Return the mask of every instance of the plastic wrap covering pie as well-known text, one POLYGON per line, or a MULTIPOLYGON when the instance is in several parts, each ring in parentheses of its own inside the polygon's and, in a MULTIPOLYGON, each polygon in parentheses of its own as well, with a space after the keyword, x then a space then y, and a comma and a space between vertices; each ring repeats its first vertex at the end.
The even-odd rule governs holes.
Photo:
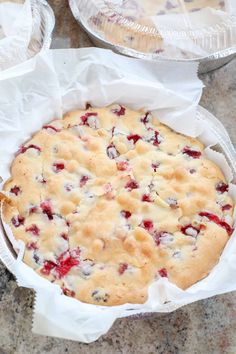
POLYGON ((140 52, 149 53, 161 53, 164 49, 162 38, 155 27, 152 17, 171 14, 184 14, 186 23, 186 30, 191 29, 189 17, 190 13, 199 11, 208 7, 217 10, 224 10, 225 6, 225 2, 221 0, 161 0, 157 1, 149 0, 126 0, 116 1, 104 1, 104 6, 97 14, 92 16, 89 21, 90 26, 104 37, 105 40, 113 44, 133 49, 140 52))
POLYGON ((162 124, 150 112, 134 111, 119 104, 104 108, 90 108, 69 113, 62 119, 53 121, 46 125, 19 149, 11 167, 11 178, 3 185, 6 196, 3 206, 4 221, 10 225, 15 239, 24 241, 25 247, 24 262, 50 281, 60 285, 66 295, 74 297, 84 302, 102 305, 114 305, 126 303, 144 303, 147 299, 149 285, 161 277, 166 277, 180 288, 185 289, 208 275, 217 262, 232 232, 233 203, 228 193, 229 188, 219 167, 205 156, 203 144, 198 140, 179 134, 162 124))

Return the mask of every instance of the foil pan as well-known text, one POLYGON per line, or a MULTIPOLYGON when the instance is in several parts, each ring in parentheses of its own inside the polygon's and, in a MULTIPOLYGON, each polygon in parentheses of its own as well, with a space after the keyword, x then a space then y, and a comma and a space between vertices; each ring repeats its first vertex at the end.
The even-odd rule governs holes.
POLYGON ((28 48, 29 56, 32 56, 33 52, 35 54, 43 49, 47 49, 50 47, 52 38, 52 32, 54 28, 55 24, 55 17, 53 11, 46 0, 31 0, 32 12, 33 20, 32 37, 28 48))
POLYGON ((0 4, 4 6, 1 9, 1 22, 5 11, 9 14, 0 29, 2 36, 0 40, 0 71, 3 71, 28 60, 44 49, 49 49, 51 42, 51 37, 55 22, 54 14, 51 8, 45 0, 28 0, 24 2, 13 2, 13 3, 5 1, 0 4), (18 6, 23 6, 19 10, 18 6), (12 26, 12 33, 10 30, 12 26), (14 19, 13 21, 11 15, 14 19))
POLYGON ((0 218, 0 235, 1 233, 0 242, 1 256, 1 260, 7 269, 14 275, 13 264, 15 259, 16 261, 17 257, 17 254, 14 249, 7 235, 2 223, 2 221, 0 218))
POLYGON ((144 53, 134 50, 130 48, 118 45, 113 44, 100 36, 97 32, 93 31, 89 26, 85 24, 80 14, 80 11, 78 7, 78 0, 69 0, 69 3, 73 16, 88 35, 94 44, 99 47, 110 49, 117 53, 120 53, 127 56, 149 60, 168 61, 173 61, 180 62, 184 61, 189 62, 199 62, 199 74, 203 74, 212 71, 221 67, 231 61, 236 55, 236 46, 233 46, 210 54, 210 55, 200 58, 187 59, 183 59, 165 58, 156 54, 148 53, 144 53))
MULTIPOLYGON (((49 5, 46 0, 31 0, 32 15, 33 19, 32 34, 27 53, 29 58, 37 54, 41 50, 50 48, 51 43, 52 39, 52 32, 55 25, 55 19, 53 11, 49 5)), ((1 259, 7 269, 13 273, 11 266, 12 260, 17 258, 17 254, 7 236, 1 221, 0 219, 0 232, 2 236, 0 239, 0 249, 5 251, 5 257, 1 259)))

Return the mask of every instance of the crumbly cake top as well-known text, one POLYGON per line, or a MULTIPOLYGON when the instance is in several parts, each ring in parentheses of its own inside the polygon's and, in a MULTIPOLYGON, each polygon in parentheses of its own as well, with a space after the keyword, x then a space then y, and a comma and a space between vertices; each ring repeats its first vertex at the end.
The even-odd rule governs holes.
POLYGON ((11 178, 5 183, 4 190, 7 196, 3 205, 4 220, 10 225, 15 238, 25 243, 24 261, 43 277, 60 285, 64 293, 85 302, 101 305, 114 305, 126 303, 144 303, 147 299, 148 286, 156 279, 165 277, 184 290, 207 275, 218 261, 224 247, 232 232, 233 203, 228 193, 228 187, 221 169, 205 156, 203 144, 198 140, 179 134, 162 124, 150 112, 134 111, 118 104, 104 108, 93 108, 88 105, 87 109, 70 112, 62 120, 55 120, 46 125, 18 150, 11 168, 11 178))

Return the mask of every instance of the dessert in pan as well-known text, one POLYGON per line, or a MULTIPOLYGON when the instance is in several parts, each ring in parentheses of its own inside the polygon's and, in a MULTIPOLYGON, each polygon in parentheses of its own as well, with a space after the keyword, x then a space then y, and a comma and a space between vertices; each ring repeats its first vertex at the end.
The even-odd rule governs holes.
MULTIPOLYGON (((158 1, 146 0, 124 0, 119 2, 109 1, 104 1, 104 6, 98 13, 89 19, 89 23, 94 30, 102 35, 104 39, 113 44, 131 48, 138 51, 146 53, 161 53, 164 49, 164 45, 162 37, 158 32, 152 20, 152 16, 156 16, 172 14, 185 14, 187 19, 189 14, 193 12, 196 12, 208 7, 217 10, 225 10, 225 2, 220 0, 162 0, 158 1)), ((186 20, 187 25, 189 20, 186 20)))
POLYGON ((43 277, 61 286, 64 294, 88 303, 111 306, 126 303, 144 303, 147 299, 149 285, 163 276, 184 290, 208 275, 218 260, 233 231, 233 202, 228 192, 229 187, 220 168, 206 157, 203 144, 198 140, 177 133, 161 123, 149 112, 131 110, 121 105, 116 104, 105 108, 93 108, 88 105, 87 109, 67 113, 62 120, 55 120, 46 125, 19 149, 11 167, 11 178, 4 184, 3 219, 10 226, 15 238, 25 243, 24 261, 43 277))

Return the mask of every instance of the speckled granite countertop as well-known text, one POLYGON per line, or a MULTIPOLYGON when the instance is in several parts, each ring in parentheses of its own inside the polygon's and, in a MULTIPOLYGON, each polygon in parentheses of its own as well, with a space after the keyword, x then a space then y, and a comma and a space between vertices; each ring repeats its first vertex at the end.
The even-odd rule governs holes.
MULTIPOLYGON (((182 308, 171 314, 161 315, 156 314, 149 318, 138 320, 123 319, 117 321, 107 335, 92 344, 86 345, 71 341, 39 336, 32 334, 31 327, 33 300, 33 294, 30 290, 18 288, 12 275, 0 263, 0 354, 42 354, 46 353, 59 354, 116 354, 120 353, 135 354, 219 354, 236 354, 236 293, 226 294, 192 304, 182 308)), ((202 78, 206 86, 202 99, 201 104, 219 118, 227 128, 235 145, 236 145, 236 59, 217 71, 204 75, 202 78)), ((53 0, 49 1, 55 12, 57 23, 54 35, 53 48, 68 47, 91 46, 91 43, 86 34, 82 32, 71 14, 66 0, 53 0)))

